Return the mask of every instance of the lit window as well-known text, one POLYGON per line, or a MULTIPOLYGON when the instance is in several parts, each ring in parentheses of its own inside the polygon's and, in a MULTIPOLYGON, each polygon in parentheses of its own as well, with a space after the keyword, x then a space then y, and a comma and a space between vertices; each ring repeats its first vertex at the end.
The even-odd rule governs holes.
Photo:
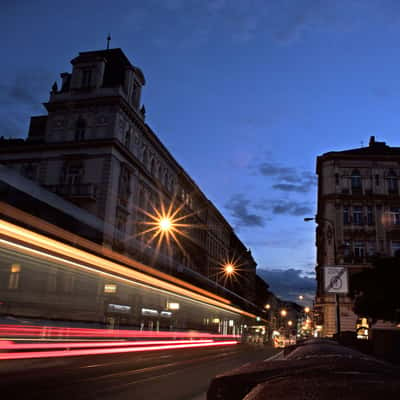
POLYGON ((105 284, 104 287, 104 293, 116 293, 117 289, 117 286, 114 284, 105 284))
POLYGON ((170 310, 179 310, 180 308, 180 304, 175 302, 171 302, 167 304, 167 309, 170 310))
POLYGON ((11 289, 18 289, 19 285, 20 276, 21 266, 18 264, 12 264, 10 270, 9 283, 8 288, 11 289))
POLYGON ((19 264, 12 264, 11 268, 11 272, 14 273, 19 273, 21 270, 21 268, 19 264))

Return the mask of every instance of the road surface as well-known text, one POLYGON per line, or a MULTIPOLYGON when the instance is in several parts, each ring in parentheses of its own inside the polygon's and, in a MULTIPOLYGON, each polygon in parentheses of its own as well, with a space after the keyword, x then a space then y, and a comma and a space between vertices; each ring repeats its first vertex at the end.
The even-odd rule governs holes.
POLYGON ((266 359, 278 351, 268 346, 241 345, 212 348, 168 350, 136 354, 120 354, 104 356, 86 356, 51 359, 10 361, 0 361, 0 383, 1 397, 5 399, 46 399, 61 400, 65 399, 76 400, 92 399, 111 400, 139 399, 154 400, 203 400, 210 381, 216 375, 247 363, 266 359))

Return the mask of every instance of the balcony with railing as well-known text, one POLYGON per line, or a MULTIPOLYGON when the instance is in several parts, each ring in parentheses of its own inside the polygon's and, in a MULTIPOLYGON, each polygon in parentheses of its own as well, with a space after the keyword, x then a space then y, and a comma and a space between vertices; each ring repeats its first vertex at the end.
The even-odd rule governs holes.
POLYGON ((46 185, 47 189, 63 197, 71 199, 82 199, 95 201, 97 197, 97 186, 91 183, 87 184, 80 184, 74 183, 76 184, 68 184, 46 185))

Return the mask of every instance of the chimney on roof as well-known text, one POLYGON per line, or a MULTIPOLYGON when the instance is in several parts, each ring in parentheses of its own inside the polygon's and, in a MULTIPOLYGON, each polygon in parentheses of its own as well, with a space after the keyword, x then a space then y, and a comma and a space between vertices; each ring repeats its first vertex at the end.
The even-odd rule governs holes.
POLYGON ((373 146, 375 143, 375 136, 370 136, 369 145, 369 146, 373 146))

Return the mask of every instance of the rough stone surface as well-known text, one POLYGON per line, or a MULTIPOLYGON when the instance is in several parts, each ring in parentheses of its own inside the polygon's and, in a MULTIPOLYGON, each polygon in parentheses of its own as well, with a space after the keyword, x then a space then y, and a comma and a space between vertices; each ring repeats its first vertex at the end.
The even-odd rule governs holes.
POLYGON ((207 395, 207 400, 243 400, 246 396, 246 400, 273 399, 345 399, 372 398, 356 394, 359 387, 359 393, 373 393, 372 388, 376 391, 377 395, 381 392, 387 394, 387 398, 393 398, 394 394, 400 399, 400 368, 339 345, 329 341, 307 343, 293 349, 284 360, 266 361, 247 365, 216 377, 211 383, 207 395), (342 396, 343 392, 347 397, 342 396))

